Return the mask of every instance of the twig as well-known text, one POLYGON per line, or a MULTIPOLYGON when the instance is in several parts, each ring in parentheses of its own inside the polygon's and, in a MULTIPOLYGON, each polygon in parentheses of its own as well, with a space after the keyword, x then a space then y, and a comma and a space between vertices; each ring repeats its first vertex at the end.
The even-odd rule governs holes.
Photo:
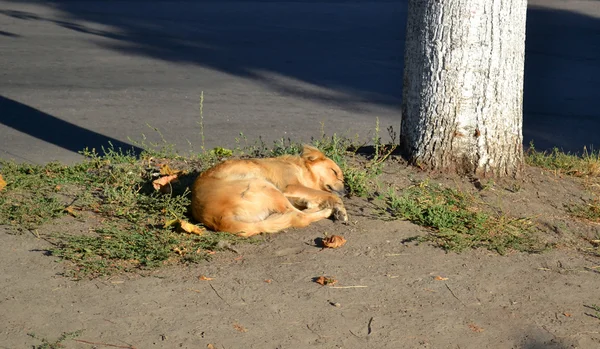
POLYGON ((87 341, 85 340, 73 339, 74 341, 92 345, 98 345, 111 347, 129 349, 137 349, 131 345, 125 346, 116 345, 104 343, 87 341))
POLYGON ((374 317, 371 317, 368 323, 367 330, 368 328, 367 335, 370 335, 372 332, 372 328, 371 326, 374 319, 374 317))
POLYGON ((229 306, 231 306, 217 291, 212 284, 209 283, 209 285, 218 297, 229 306))
POLYGON ((366 288, 369 286, 361 285, 358 285, 354 286, 332 286, 328 288, 337 289, 342 289, 359 288, 366 288))
POLYGON ((351 331, 353 330, 349 330, 350 333, 356 337, 360 339, 363 339, 361 337, 357 335, 353 332, 351 331))
POLYGON ((449 290, 453 297, 457 299, 462 305, 466 307, 466 304, 459 299, 454 293, 450 287, 449 287, 447 283, 445 283, 446 288, 449 290))

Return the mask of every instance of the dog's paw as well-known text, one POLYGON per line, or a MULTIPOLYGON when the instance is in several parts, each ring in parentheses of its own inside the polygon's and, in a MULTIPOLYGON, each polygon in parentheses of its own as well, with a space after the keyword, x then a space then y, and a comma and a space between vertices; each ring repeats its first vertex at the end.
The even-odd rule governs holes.
POLYGON ((346 210, 343 206, 338 206, 334 208, 332 215, 335 220, 340 221, 344 223, 348 222, 348 216, 346 210))

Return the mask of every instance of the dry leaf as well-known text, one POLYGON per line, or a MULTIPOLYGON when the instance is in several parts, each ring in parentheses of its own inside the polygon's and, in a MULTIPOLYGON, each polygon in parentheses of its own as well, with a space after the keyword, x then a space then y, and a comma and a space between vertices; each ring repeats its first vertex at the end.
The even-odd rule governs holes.
POLYGON ((187 252, 185 248, 183 249, 178 248, 180 247, 176 247, 172 249, 174 250, 173 251, 178 254, 180 255, 184 255, 187 252))
POLYGON ((317 283, 324 286, 324 285, 328 285, 332 286, 336 284, 337 282, 338 281, 333 278, 323 276, 319 276, 315 281, 317 283))
POLYGON ((478 332, 479 333, 484 331, 484 329, 474 324, 470 324, 468 325, 470 329, 474 332, 478 332))
POLYGON ((176 225, 180 220, 176 218, 171 220, 166 220, 164 226, 163 224, 163 228, 167 228, 176 225))
POLYGON ((434 279, 439 281, 443 281, 448 280, 448 278, 442 277, 438 275, 438 277, 437 275, 434 279))
POLYGON ((265 280, 264 281, 264 282, 269 284, 273 282, 272 281, 271 279, 267 279, 265 280))
POLYGON ((6 187, 7 183, 3 178, 1 174, 0 175, 0 191, 1 191, 6 187))
POLYGON ((171 189, 170 183, 175 182, 177 178, 177 175, 168 175, 163 177, 162 177, 153 181, 153 186, 155 190, 159 190, 163 193, 169 193, 171 189))
POLYGON ((202 275, 198 277, 199 280, 206 281, 210 281, 214 279, 215 278, 209 277, 204 276, 206 275, 202 275))
POLYGON ((59 191, 62 187, 60 185, 56 185, 55 188, 56 191, 59 191))
POLYGON ((69 206, 65 208, 64 211, 71 215, 71 216, 76 217, 79 215, 73 210, 75 210, 73 206, 69 206))
POLYGON ((214 345, 213 345, 209 343, 207 346, 207 349, 215 349, 214 345))
POLYGON ((346 239, 345 239, 341 236, 335 235, 333 235, 324 239, 323 238, 323 243, 324 247, 331 248, 337 248, 342 246, 346 243, 346 239))
POLYGON ((178 175, 182 173, 184 172, 181 170, 172 170, 168 164, 162 164, 160 168, 160 174, 169 176, 170 175, 178 175))
POLYGON ((571 314, 566 312, 562 314, 567 317, 571 317, 573 315, 571 314))
POLYGON ((192 234, 202 235, 205 233, 205 229, 180 219, 179 222, 181 230, 182 230, 188 233, 194 233, 192 234))
POLYGON ((235 329, 240 332, 247 332, 247 329, 244 327, 238 324, 235 324, 233 325, 234 329, 235 329))

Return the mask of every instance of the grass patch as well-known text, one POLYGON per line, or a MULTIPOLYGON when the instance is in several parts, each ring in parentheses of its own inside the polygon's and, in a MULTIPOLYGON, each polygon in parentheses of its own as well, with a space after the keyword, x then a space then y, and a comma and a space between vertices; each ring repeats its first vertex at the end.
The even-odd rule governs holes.
POLYGON ((585 204, 581 205, 576 205, 568 207, 569 212, 574 216, 594 222, 600 223, 600 199, 596 198, 585 204))
POLYGON ((76 277, 93 277, 124 271, 149 269, 170 263, 185 263, 196 262, 208 258, 208 252, 219 248, 219 241, 238 242, 231 234, 214 234, 208 233, 203 236, 177 232, 174 227, 162 227, 167 220, 186 219, 190 199, 189 186, 201 170, 217 162, 217 154, 207 154, 202 159, 156 158, 149 153, 142 154, 140 158, 107 148, 102 156, 92 151, 81 152, 87 157, 83 162, 70 166, 53 163, 42 166, 0 161, 0 168, 7 185, 0 198, 0 224, 11 225, 18 231, 34 231, 42 225, 62 216, 71 215, 77 219, 97 222, 90 234, 76 235, 68 231, 68 227, 51 227, 55 232, 41 236, 55 245, 50 252, 54 255, 71 262, 75 266, 69 273, 76 277), (177 182, 172 184, 168 193, 162 193, 152 188, 152 181, 160 176, 160 170, 165 164, 182 171, 177 182))
POLYGON ((543 152, 537 151, 532 142, 526 153, 526 160, 527 164, 552 171, 558 174, 563 174, 581 177, 585 176, 596 177, 600 177, 600 152, 594 151, 590 152, 584 147, 582 155, 571 154, 560 151, 557 147, 550 152, 543 152))
POLYGON ((476 203, 474 198, 458 190, 426 182, 408 188, 399 194, 392 189, 385 196, 386 210, 392 217, 407 220, 430 229, 427 235, 417 238, 418 241, 429 241, 446 250, 460 252, 468 248, 484 248, 504 254, 509 250, 538 251, 539 247, 532 235, 532 223, 527 219, 519 219, 483 212, 476 203))
POLYGON ((70 340, 80 336, 83 330, 79 330, 73 332, 65 333, 61 334, 61 335, 57 340, 53 341, 49 341, 48 339, 39 337, 34 333, 28 333, 28 337, 29 336, 42 342, 42 344, 33 346, 34 349, 57 349, 66 347, 62 343, 67 340, 70 340))

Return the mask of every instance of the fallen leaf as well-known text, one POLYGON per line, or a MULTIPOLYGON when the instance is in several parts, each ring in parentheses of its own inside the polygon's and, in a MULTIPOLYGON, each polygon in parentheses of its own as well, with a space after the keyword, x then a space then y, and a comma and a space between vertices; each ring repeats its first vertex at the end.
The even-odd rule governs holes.
POLYGON ((571 314, 566 312, 562 314, 567 317, 571 317, 573 315, 571 314))
POLYGON ((6 187, 7 183, 3 178, 1 174, 0 175, 0 191, 4 189, 6 187))
POLYGON ((177 177, 177 175, 168 175, 163 177, 162 177, 153 181, 153 186, 155 190, 158 190, 163 193, 168 193, 172 190, 170 185, 171 183, 176 181, 177 177))
POLYGON ((238 324, 235 324, 233 325, 234 329, 235 329, 240 332, 247 332, 247 329, 244 327, 238 324))
POLYGON ((162 164, 160 168, 160 174, 163 175, 169 176, 170 175, 178 175, 184 172, 185 171, 179 170, 174 170, 167 164, 162 164))
POLYGON ((346 238, 345 240, 342 236, 334 235, 333 235, 324 239, 323 240, 323 246, 329 248, 338 248, 342 246, 346 243, 346 238))
POLYGON ((273 282, 272 281, 271 279, 267 279, 265 280, 264 281, 264 282, 269 284, 273 282))
POLYGON ((333 286, 334 285, 337 283, 337 282, 338 281, 333 278, 323 276, 319 276, 315 281, 317 283, 324 286, 327 285, 333 286))
POLYGON ((167 228, 175 225, 181 221, 177 218, 170 220, 166 220, 164 226, 163 224, 163 228, 167 228))
POLYGON ((180 219, 179 222, 181 230, 182 230, 188 233, 194 233, 192 234, 202 235, 205 233, 205 229, 180 219))
POLYGON ((438 275, 438 277, 437 275, 434 279, 439 281, 443 281, 448 280, 448 278, 442 277, 438 275))
POLYGON ((180 247, 176 247, 172 249, 174 250, 173 251, 178 254, 180 255, 184 255, 187 251, 184 249, 186 248, 182 249, 178 248, 180 247))
POLYGON ((55 188, 56 191, 59 191, 62 187, 60 185, 56 185, 55 188))
POLYGON ((209 343, 207 346, 207 349, 215 349, 214 345, 213 345, 209 343))
POLYGON ((474 324, 470 324, 468 325, 470 329, 474 332, 478 332, 479 333, 484 331, 484 329, 474 324))
POLYGON ((206 281, 210 281, 214 279, 215 278, 209 277, 204 276, 206 275, 202 275, 198 277, 199 280, 206 281))
POLYGON ((63 210, 65 211, 69 214, 74 217, 76 217, 79 215, 73 210, 75 210, 73 206, 68 206, 63 210))

